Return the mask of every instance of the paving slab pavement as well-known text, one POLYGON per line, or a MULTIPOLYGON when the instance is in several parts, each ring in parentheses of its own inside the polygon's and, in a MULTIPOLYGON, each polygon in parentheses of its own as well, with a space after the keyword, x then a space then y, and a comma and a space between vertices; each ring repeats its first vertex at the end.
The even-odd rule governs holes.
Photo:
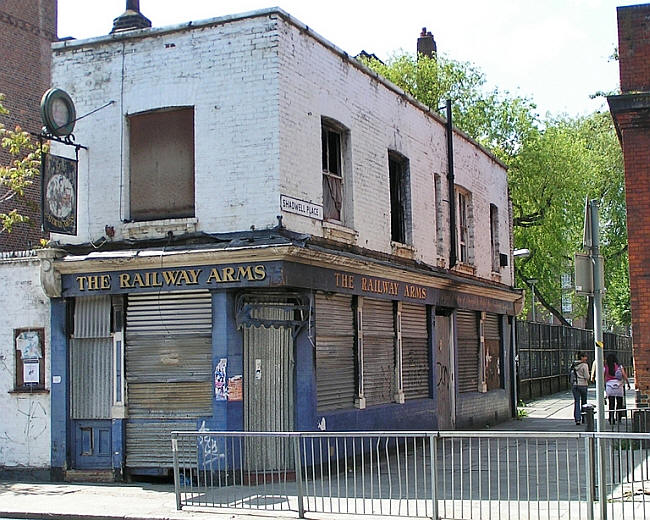
MULTIPOLYGON (((277 518, 297 518, 297 513, 289 511, 266 512, 254 510, 249 514, 220 513, 213 510, 176 510, 173 484, 127 483, 94 484, 39 482, 22 482, 0 481, 0 518, 23 518, 57 520, 70 519, 118 520, 180 520, 221 518, 226 519, 277 518)), ((584 426, 575 426, 573 419, 573 398, 571 392, 567 391, 545 397, 526 403, 524 409, 528 415, 521 420, 512 420, 490 428, 496 431, 567 431, 571 432, 584 431, 584 426)), ((588 401, 595 405, 595 388, 589 388, 588 401)), ((308 518, 332 518, 332 515, 320 515, 308 513, 308 518)), ((634 402, 633 391, 628 396, 628 403, 634 402)))

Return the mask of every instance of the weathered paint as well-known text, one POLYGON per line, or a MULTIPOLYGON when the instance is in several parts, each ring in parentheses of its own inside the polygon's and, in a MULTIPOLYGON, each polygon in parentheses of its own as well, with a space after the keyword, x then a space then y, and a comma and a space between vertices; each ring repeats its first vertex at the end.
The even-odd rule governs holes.
POLYGON ((52 475, 56 480, 63 479, 65 469, 69 468, 70 458, 69 399, 69 383, 68 346, 66 324, 67 305, 65 300, 61 298, 51 299, 51 366, 52 382, 50 395, 52 412, 51 419, 51 469, 52 475))
POLYGON ((0 281, 3 297, 0 321, 0 471, 18 471, 22 468, 43 469, 49 468, 50 450, 50 397, 48 391, 50 387, 50 320, 49 303, 40 286, 39 278, 40 262, 29 252, 24 258, 0 259, 0 281), (16 370, 14 332, 16 328, 44 329, 44 370, 45 390, 14 392, 16 370))

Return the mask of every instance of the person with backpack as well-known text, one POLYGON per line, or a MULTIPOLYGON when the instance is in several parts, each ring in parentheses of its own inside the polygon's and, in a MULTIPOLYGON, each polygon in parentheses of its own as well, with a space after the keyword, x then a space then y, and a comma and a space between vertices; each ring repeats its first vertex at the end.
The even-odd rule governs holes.
POLYGON ((618 418, 619 422, 624 414, 624 382, 630 389, 630 384, 623 366, 619 364, 616 356, 613 352, 607 355, 604 370, 605 391, 607 399, 609 403, 609 423, 614 424, 618 418))
POLYGON ((590 377, 590 373, 587 361, 587 354, 583 352, 578 352, 575 360, 572 364, 569 371, 569 381, 571 385, 574 399, 574 417, 576 425, 582 424, 582 417, 581 413, 583 405, 587 404, 587 391, 590 377))

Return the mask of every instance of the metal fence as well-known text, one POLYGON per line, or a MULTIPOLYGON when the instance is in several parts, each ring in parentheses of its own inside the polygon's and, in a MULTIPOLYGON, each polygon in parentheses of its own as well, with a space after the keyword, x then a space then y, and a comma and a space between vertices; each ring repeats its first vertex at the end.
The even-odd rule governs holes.
POLYGON ((302 519, 306 512, 319 513, 440 518, 459 520, 520 518, 532 520, 650 518, 650 434, 636 433, 450 432, 374 432, 262 433, 240 432, 173 432, 172 439, 177 507, 295 511, 302 519))
MULTIPOLYGON (((552 394, 570 387, 568 383, 568 374, 569 368, 578 351, 585 351, 588 355, 588 362, 590 367, 594 357, 594 349, 593 332, 589 330, 516 320, 516 343, 518 359, 518 397, 525 400, 552 394)), ((611 352, 616 354, 618 359, 626 368, 628 375, 633 376, 632 337, 608 333, 604 333, 603 338, 605 355, 611 352)))

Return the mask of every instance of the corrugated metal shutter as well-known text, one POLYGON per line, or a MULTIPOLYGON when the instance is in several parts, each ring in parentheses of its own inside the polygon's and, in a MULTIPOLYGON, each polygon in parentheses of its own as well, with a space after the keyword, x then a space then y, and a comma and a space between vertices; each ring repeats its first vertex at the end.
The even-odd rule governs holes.
POLYGON ((458 310, 456 315, 457 331, 458 355, 458 372, 457 383, 459 392, 473 392, 478 390, 480 341, 479 334, 478 317, 476 311, 458 310))
POLYGON ((393 301, 366 299, 364 297, 362 316, 363 338, 363 387, 367 405, 393 402, 395 393, 395 337, 393 301))
POLYGON ((484 321, 484 340, 493 339, 500 340, 500 328, 499 326, 500 316, 495 314, 486 313, 486 317, 484 321))
POLYGON ((110 296, 76 297, 75 304, 73 335, 70 344, 70 371, 71 376, 70 415, 72 419, 111 419, 113 361, 112 350, 112 340, 110 327, 111 311, 111 303, 110 296))
POLYGON ((426 306, 406 303, 402 303, 401 317, 402 363, 403 390, 405 399, 428 398, 429 394, 430 369, 426 306))
POLYGON ((484 336, 486 360, 485 367, 485 378, 488 390, 497 389, 501 387, 501 348, 500 317, 499 315, 487 313, 484 322, 484 336))
POLYGON ((111 303, 110 296, 105 295, 76 298, 75 302, 74 317, 74 337, 78 339, 81 338, 103 338, 110 337, 111 333, 110 325, 111 315, 111 303))
MULTIPOLYGON (((294 423, 293 389, 294 371, 292 329, 288 327, 245 327, 243 331, 244 361, 244 431, 292 431, 294 423)), ((293 469, 293 449, 286 439, 272 438, 248 438, 245 443, 245 465, 248 470, 268 471, 286 469, 293 469)), ((276 322, 289 321, 294 313, 282 297, 274 296, 250 295, 249 301, 262 304, 252 310, 252 318, 276 322)))
POLYGON ((356 394, 355 373, 355 336, 354 311, 352 307, 352 297, 347 295, 317 293, 315 301, 316 353, 316 374, 318 410, 323 411, 347 408, 352 408, 356 394))
POLYGON ((212 311, 211 296, 207 290, 186 292, 168 292, 128 295, 126 317, 126 372, 129 418, 126 431, 126 464, 128 468, 145 467, 172 467, 170 436, 172 430, 188 429, 195 430, 197 417, 212 415, 212 386, 211 377, 212 359, 211 336, 212 311))
POLYGON ((112 338, 108 338, 78 339, 71 339, 70 354, 71 379, 73 383, 71 387, 71 419, 111 419, 112 391, 112 338))

